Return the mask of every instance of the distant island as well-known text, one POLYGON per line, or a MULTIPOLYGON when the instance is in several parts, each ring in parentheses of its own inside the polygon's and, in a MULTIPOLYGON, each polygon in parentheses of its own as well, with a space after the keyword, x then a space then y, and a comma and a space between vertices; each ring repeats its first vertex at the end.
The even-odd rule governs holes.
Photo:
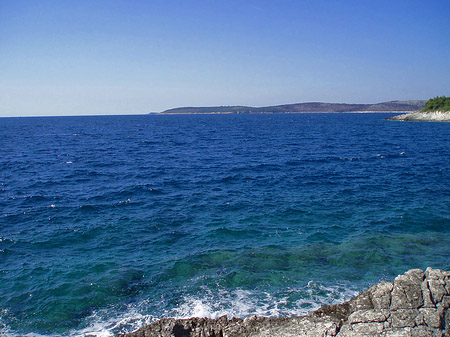
POLYGON ((442 96, 437 96, 430 99, 425 103, 425 107, 423 109, 409 113, 395 116, 388 118, 389 120, 408 121, 443 121, 450 122, 450 97, 442 96))
POLYGON ((370 113, 393 112, 410 112, 420 110, 425 108, 426 100, 409 100, 407 101, 392 101, 373 104, 357 104, 335 103, 330 103, 314 102, 290 104, 262 107, 236 106, 193 107, 180 107, 166 110, 158 114, 232 114, 243 113, 247 114, 254 113, 347 113, 370 113))

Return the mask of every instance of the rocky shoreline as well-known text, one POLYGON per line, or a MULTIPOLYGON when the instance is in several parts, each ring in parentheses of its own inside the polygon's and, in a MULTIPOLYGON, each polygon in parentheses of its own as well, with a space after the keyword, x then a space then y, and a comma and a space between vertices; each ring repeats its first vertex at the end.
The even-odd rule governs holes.
POLYGON ((302 336, 306 337, 327 336, 347 337, 366 336, 450 336, 450 272, 429 268, 424 272, 419 269, 411 270, 395 278, 393 282, 382 282, 371 287, 345 303, 329 306, 325 306, 305 316, 282 318, 272 318, 252 316, 245 319, 234 318, 229 319, 225 316, 215 319, 201 318, 179 319, 168 318, 157 321, 132 333, 116 335, 120 337, 245 337, 275 336, 279 337, 302 336))
POLYGON ((409 121, 443 121, 450 122, 450 111, 434 111, 426 112, 420 111, 416 111, 414 112, 408 113, 387 118, 388 120, 409 121))

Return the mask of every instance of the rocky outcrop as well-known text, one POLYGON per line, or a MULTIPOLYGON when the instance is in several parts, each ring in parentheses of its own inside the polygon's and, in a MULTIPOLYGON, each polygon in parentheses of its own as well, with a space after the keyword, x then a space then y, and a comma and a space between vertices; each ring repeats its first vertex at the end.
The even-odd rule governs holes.
POLYGON ((322 307, 306 316, 283 318, 271 318, 252 316, 243 320, 236 318, 229 319, 225 316, 215 319, 201 318, 179 319, 162 319, 132 333, 117 335, 123 337, 232 337, 275 336, 279 337, 296 336, 314 337, 321 336, 353 337, 360 336, 450 336, 450 272, 429 268, 424 272, 418 269, 412 270, 395 278, 394 282, 382 282, 373 286, 347 302, 342 304, 322 307))
POLYGON ((386 119, 392 120, 407 121, 450 121, 450 111, 433 111, 427 112, 417 111, 415 112, 410 113, 394 116, 386 119))

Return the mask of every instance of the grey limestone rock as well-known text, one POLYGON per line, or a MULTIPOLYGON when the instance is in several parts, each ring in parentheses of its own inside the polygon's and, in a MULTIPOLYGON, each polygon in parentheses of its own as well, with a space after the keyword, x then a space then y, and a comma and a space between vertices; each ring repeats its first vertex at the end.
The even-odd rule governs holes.
POLYGON ((382 336, 387 337, 411 336, 415 337, 436 336, 442 337, 450 335, 450 272, 429 268, 424 272, 418 269, 411 270, 395 278, 394 282, 382 282, 371 287, 345 303, 323 307, 305 316, 282 318, 272 318, 252 316, 245 319, 235 318, 229 319, 225 316, 216 319, 202 318, 178 319, 167 318, 160 320, 129 334, 119 334, 118 337, 250 337, 270 336, 285 337, 295 336, 310 337, 332 337, 382 336))

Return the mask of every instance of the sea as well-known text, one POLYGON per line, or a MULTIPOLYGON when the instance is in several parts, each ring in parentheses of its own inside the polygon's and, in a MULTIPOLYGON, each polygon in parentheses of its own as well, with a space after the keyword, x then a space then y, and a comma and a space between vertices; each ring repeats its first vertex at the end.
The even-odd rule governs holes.
POLYGON ((450 123, 388 121, 389 114, 309 114, 152 115, 0 118, 0 334, 7 336, 113 336, 117 333, 129 332, 163 317, 244 317, 258 315, 273 317, 303 315, 326 304, 342 303, 371 285, 383 280, 389 281, 410 269, 431 267, 450 270, 450 123))

